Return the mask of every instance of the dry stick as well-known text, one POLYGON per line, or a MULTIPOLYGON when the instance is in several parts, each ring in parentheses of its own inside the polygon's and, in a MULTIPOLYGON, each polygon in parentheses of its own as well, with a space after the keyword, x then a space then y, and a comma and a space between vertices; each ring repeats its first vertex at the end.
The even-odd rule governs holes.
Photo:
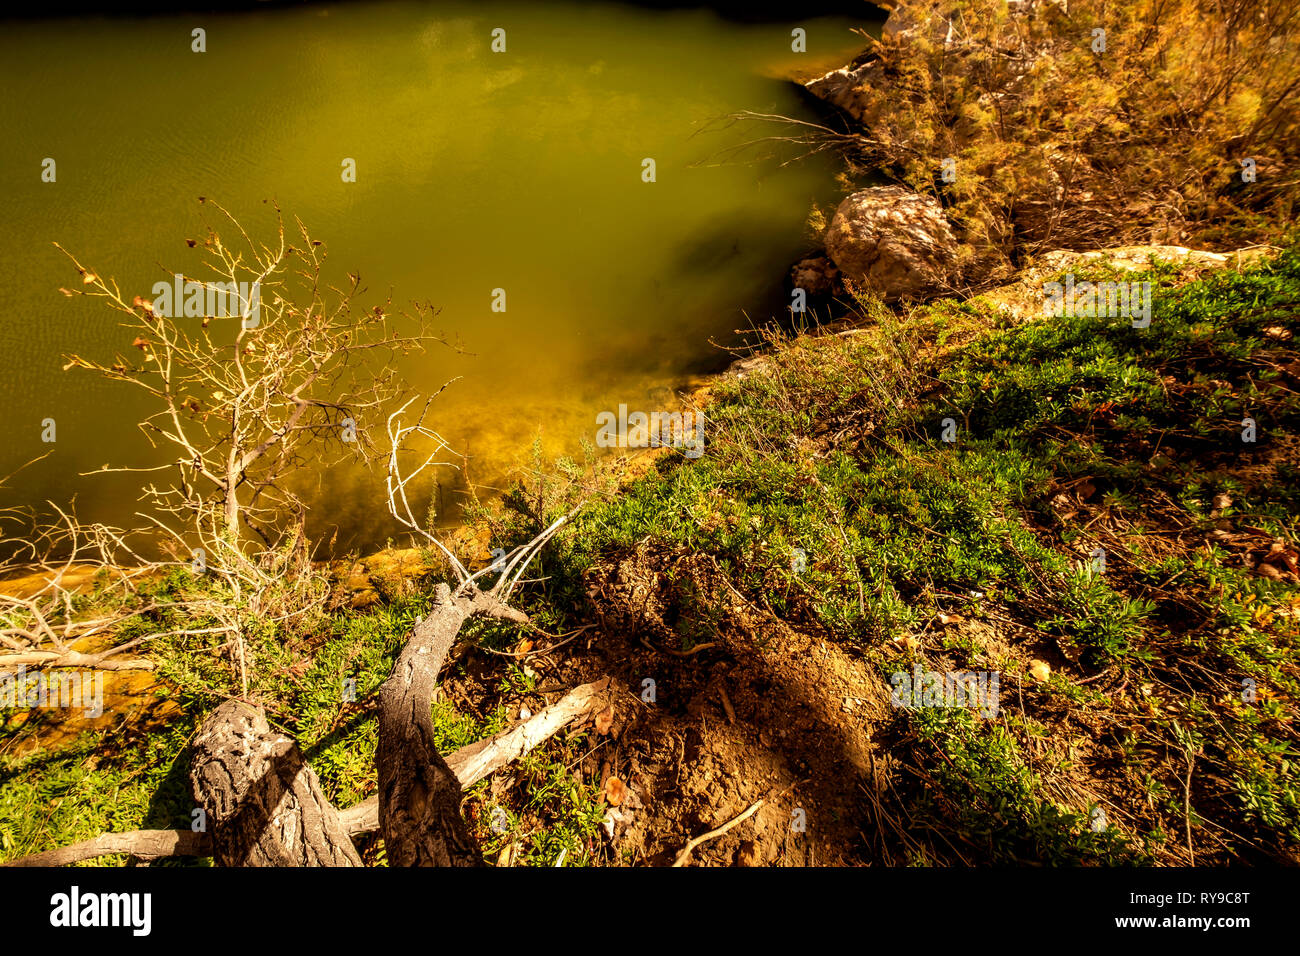
POLYGON ((547 654, 564 646, 571 642, 586 631, 597 626, 593 624, 586 624, 565 635, 554 635, 539 628, 531 627, 536 632, 554 638, 564 638, 546 647, 522 653, 502 651, 479 645, 475 649, 482 650, 495 655, 525 660, 530 658, 547 654))
POLYGON ((122 833, 108 833, 80 843, 27 856, 0 865, 11 867, 56 867, 113 854, 126 854, 137 858, 149 860, 165 857, 186 856, 210 856, 213 852, 211 835, 183 830, 141 830, 122 833))
POLYGON ((663 648, 650 643, 646 638, 641 637, 639 642, 649 649, 662 653, 678 657, 688 657, 708 649, 718 646, 717 642, 708 642, 696 645, 689 649, 684 651, 670 648, 663 648))
POLYGON ((674 867, 680 867, 684 865, 691 852, 699 845, 723 835, 753 815, 764 803, 767 798, 761 798, 742 813, 725 824, 698 837, 692 838, 681 851, 672 865, 674 867))
POLYGON ((45 667, 77 667, 104 670, 155 670, 155 663, 142 659, 120 660, 109 660, 110 652, 103 652, 89 655, 74 651, 60 653, 51 651, 29 651, 0 657, 0 668, 34 665, 45 667))

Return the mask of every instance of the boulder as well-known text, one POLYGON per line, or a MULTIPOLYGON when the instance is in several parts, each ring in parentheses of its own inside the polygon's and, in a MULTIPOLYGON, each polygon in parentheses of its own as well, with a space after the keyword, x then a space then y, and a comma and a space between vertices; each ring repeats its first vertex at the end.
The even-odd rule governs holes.
POLYGON ((826 233, 826 250, 845 279, 877 293, 887 301, 905 298, 918 299, 942 292, 953 275, 957 241, 939 203, 934 199, 897 186, 867 188, 843 199, 826 233))
POLYGON ((826 256, 816 256, 802 259, 792 268, 791 277, 793 287, 803 289, 809 296, 827 296, 833 294, 840 273, 826 256))

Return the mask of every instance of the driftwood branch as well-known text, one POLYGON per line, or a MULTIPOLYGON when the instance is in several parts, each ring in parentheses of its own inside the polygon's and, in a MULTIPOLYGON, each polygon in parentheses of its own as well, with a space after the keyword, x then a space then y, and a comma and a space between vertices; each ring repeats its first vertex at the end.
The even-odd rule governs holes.
POLYGON ((213 842, 209 834, 178 830, 140 830, 123 833, 106 833, 92 839, 64 847, 33 854, 0 865, 11 867, 56 867, 114 854, 126 854, 135 858, 149 860, 167 857, 188 856, 204 857, 213 855, 213 842))

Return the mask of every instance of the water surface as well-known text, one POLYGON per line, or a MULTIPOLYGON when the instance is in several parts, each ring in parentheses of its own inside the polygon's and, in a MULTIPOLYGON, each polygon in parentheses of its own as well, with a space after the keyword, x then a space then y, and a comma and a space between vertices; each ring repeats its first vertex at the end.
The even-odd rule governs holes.
MULTIPOLYGON (((182 240, 202 233, 197 196, 213 197, 266 237, 271 198, 327 243, 332 268, 360 272, 374 301, 429 301, 442 308, 438 326, 463 344, 465 354, 437 349, 402 370, 425 393, 461 375, 436 404, 436 426, 469 460, 472 481, 500 488, 538 440, 548 455, 572 454, 595 433, 595 413, 623 404, 650 409, 668 388, 726 359, 710 342, 780 312, 780 276, 808 246, 802 226, 813 204, 836 201, 831 157, 782 166, 775 157, 724 166, 709 163, 718 151, 762 131, 717 128, 719 117, 743 109, 811 118, 797 89, 780 78, 838 66, 862 45, 845 18, 796 18, 787 23, 737 24, 703 10, 657 11, 619 5, 393 2, 192 15, 12 22, 0 32, 1 119, 0 345, 6 358, 0 389, 10 440, 0 453, 0 475, 42 453, 41 419, 58 421, 53 455, 13 479, 5 504, 76 498, 83 517, 133 524, 138 484, 125 477, 77 476, 104 463, 142 465, 157 461, 135 424, 149 408, 130 387, 61 367, 71 351, 106 359, 129 345, 114 312, 57 292, 78 279, 52 241, 121 284, 128 297, 198 261, 182 240), (790 30, 806 29, 808 53, 791 53, 790 30), (207 30, 207 53, 190 52, 195 25, 207 30), (39 179, 44 157, 57 161, 57 183, 39 179), (506 29, 506 53, 491 52, 491 31, 506 29), (342 159, 356 160, 357 182, 342 182, 342 159), (656 159, 657 182, 641 181, 645 157, 656 159), (490 310, 496 288, 507 290, 507 312, 490 310)), ((374 546, 391 534, 375 481, 344 468, 314 473, 316 529, 338 526, 342 545, 374 546)), ((455 478, 444 474, 444 508, 456 502, 455 478)))

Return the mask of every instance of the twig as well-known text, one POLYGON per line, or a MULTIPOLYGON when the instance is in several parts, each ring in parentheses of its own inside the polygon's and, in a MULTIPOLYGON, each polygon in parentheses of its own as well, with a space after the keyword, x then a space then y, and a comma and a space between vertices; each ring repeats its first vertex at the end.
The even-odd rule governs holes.
POLYGON ((652 644, 642 636, 639 642, 649 649, 674 656, 679 657, 688 657, 705 650, 718 646, 717 642, 708 642, 696 645, 688 650, 683 651, 670 648, 662 648, 652 644))
POLYGON ((597 625, 591 624, 583 625, 565 635, 553 635, 530 624, 529 627, 534 631, 552 637, 563 637, 563 639, 544 648, 532 650, 522 653, 503 651, 479 645, 478 649, 495 655, 524 660, 549 653, 566 645, 588 630, 597 625))
POLYGON ((691 852, 700 845, 723 835, 749 818, 764 804, 766 798, 761 798, 741 814, 721 826, 698 837, 692 838, 681 851, 672 865, 674 867, 680 867, 684 865, 691 852))

